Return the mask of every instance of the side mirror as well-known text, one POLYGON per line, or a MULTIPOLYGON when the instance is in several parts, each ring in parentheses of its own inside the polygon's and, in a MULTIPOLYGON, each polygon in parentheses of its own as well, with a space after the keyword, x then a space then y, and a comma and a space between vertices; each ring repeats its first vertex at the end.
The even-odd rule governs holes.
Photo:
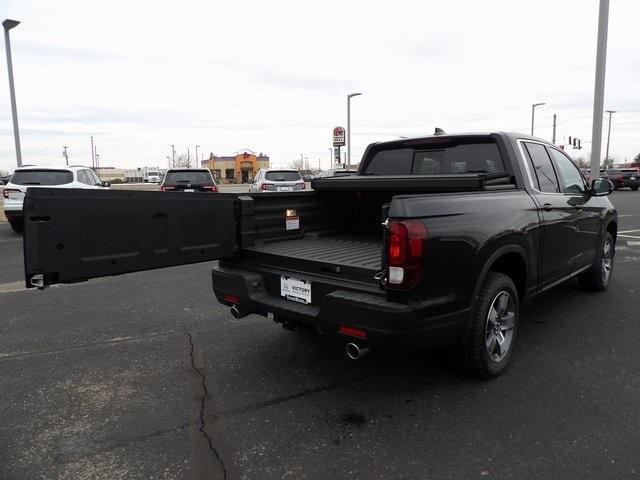
POLYGON ((605 179, 600 178, 592 180, 591 185, 591 192, 592 196, 606 196, 610 194, 614 191, 614 187, 611 181, 605 179))
POLYGON ((103 187, 107 187, 107 188, 111 186, 111 183, 106 181, 102 181, 101 184, 103 187))

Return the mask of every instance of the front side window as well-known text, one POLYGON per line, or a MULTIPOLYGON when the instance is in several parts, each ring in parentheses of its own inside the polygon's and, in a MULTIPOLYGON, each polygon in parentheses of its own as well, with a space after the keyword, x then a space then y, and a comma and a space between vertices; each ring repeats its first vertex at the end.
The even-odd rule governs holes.
POLYGON ((547 193, 559 193, 560 191, 558 180, 551 160, 544 146, 540 144, 525 142, 525 146, 530 156, 530 164, 534 178, 534 184, 537 184, 540 191, 547 193))
POLYGON ((79 170, 77 173, 78 181, 86 185, 91 185, 91 183, 86 170, 79 170))
POLYGON ((550 154, 557 166, 561 176, 563 191, 566 193, 583 193, 585 190, 584 182, 578 169, 569 158, 554 148, 548 148, 550 154))

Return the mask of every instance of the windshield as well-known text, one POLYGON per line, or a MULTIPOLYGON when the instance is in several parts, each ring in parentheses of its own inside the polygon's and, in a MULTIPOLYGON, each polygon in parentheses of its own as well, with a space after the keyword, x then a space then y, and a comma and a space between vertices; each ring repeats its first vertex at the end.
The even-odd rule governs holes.
POLYGON ((165 183, 188 183, 192 184, 197 183, 213 184, 213 180, 210 172, 203 170, 198 171, 190 170, 174 170, 166 173, 165 183))
POLYGON ((459 143, 447 142, 431 145, 427 144, 408 147, 386 149, 376 152, 364 171, 366 175, 444 175, 474 173, 495 173, 504 171, 504 165, 497 146, 491 139, 487 140, 459 143))
POLYGON ((158 172, 150 171, 146 174, 149 176, 158 176, 158 172))
POLYGON ((63 170, 44 170, 20 170, 16 171, 11 179, 11 183, 18 185, 61 185, 71 183, 73 180, 73 174, 71 171, 63 170))
POLYGON ((297 171, 270 171, 265 174, 265 179, 271 181, 296 181, 301 180, 301 174, 297 171))

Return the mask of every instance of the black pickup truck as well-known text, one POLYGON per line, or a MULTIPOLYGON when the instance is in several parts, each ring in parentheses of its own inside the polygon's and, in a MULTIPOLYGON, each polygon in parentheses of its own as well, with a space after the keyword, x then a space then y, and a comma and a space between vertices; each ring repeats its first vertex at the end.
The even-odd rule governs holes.
POLYGON ((237 319, 250 314, 268 315, 287 328, 307 327, 345 342, 348 355, 355 359, 371 348, 451 346, 467 370, 485 379, 502 373, 509 363, 518 332, 520 308, 538 294, 576 275, 583 286, 593 290, 606 290, 612 273, 617 229, 617 213, 607 198, 613 186, 601 178, 588 184, 565 152, 538 138, 501 132, 495 133, 433 136, 370 144, 355 175, 314 180, 312 192, 201 195, 196 193, 177 196, 156 192, 30 189, 25 199, 25 266, 27 287, 38 287, 148 269, 219 259, 212 271, 213 292, 237 319))

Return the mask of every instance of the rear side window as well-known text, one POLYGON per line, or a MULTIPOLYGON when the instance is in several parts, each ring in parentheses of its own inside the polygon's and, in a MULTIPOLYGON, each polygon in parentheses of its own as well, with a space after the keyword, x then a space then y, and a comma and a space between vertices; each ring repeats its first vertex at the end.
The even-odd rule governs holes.
POLYGON ((441 145, 433 146, 384 150, 376 153, 366 168, 365 174, 372 175, 443 175, 477 173, 494 173, 506 171, 497 144, 490 141, 461 142, 446 142, 441 145))
POLYGON ((534 182, 540 191, 548 193, 560 193, 558 180, 550 158, 546 151, 545 147, 541 144, 524 142, 530 157, 530 165, 534 182))
POLYGON ((204 184, 210 184, 214 183, 210 171, 179 170, 168 171, 165 178, 165 183, 177 183, 204 184))
POLYGON ((71 183, 73 180, 73 174, 71 171, 63 170, 37 170, 19 170, 14 172, 11 182, 16 185, 61 185, 71 183))
POLYGON ((301 174, 297 171, 268 171, 265 175, 265 179, 271 181, 296 181, 301 180, 301 174))

